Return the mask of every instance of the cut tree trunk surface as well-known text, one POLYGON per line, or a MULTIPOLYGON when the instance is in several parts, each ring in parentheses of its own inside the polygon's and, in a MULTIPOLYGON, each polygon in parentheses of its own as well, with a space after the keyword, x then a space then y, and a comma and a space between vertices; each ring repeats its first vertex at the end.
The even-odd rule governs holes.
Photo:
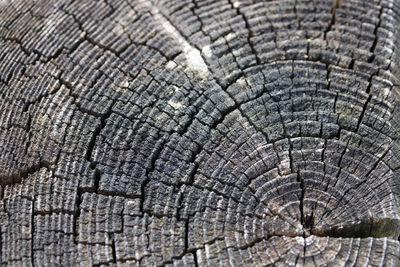
POLYGON ((286 0, 282 1, 226 0, 165 0, 97 1, 1 0, 0 8, 0 266, 144 265, 241 266, 275 265, 280 266, 400 266, 400 87, 400 2, 396 0, 286 0))

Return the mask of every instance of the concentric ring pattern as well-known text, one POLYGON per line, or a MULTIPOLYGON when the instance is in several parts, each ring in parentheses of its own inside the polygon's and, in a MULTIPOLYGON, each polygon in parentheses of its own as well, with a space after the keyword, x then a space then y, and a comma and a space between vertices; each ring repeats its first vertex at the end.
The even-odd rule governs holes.
POLYGON ((78 265, 159 266, 163 265, 226 266, 400 266, 400 140, 400 59, 400 3, 393 0, 294 0, 272 1, 244 0, 214 0, 44 1, 4 0, 0 5, 0 266, 78 265))

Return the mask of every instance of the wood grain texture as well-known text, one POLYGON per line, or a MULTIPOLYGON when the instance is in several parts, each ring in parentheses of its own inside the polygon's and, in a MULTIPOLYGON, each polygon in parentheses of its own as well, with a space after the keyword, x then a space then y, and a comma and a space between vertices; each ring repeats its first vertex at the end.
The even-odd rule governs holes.
POLYGON ((400 266, 400 67, 400 2, 393 0, 293 0, 271 1, 243 0, 207 0, 47 1, 2 0, 0 7, 0 266, 287 266, 400 266))

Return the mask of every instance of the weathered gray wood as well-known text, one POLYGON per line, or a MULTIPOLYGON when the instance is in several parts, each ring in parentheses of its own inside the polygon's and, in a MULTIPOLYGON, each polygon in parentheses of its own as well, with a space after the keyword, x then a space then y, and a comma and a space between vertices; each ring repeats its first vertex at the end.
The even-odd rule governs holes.
POLYGON ((240 0, 214 0, 46 1, 5 0, 0 5, 0 266, 74 266, 78 265, 159 266, 253 266, 400 266, 400 143, 399 139, 400 127, 400 2, 393 0, 294 0, 272 1, 240 0))

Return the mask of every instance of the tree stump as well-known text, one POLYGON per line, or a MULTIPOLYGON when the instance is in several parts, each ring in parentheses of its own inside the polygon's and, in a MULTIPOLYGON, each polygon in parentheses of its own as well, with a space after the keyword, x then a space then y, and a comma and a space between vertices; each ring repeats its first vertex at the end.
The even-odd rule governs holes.
POLYGON ((101 0, 97 1, 39 0, 1 0, 0 9, 0 266, 101 266, 217 266, 400 266, 400 87, 400 2, 393 0, 294 0, 272 1, 240 0, 101 0))

